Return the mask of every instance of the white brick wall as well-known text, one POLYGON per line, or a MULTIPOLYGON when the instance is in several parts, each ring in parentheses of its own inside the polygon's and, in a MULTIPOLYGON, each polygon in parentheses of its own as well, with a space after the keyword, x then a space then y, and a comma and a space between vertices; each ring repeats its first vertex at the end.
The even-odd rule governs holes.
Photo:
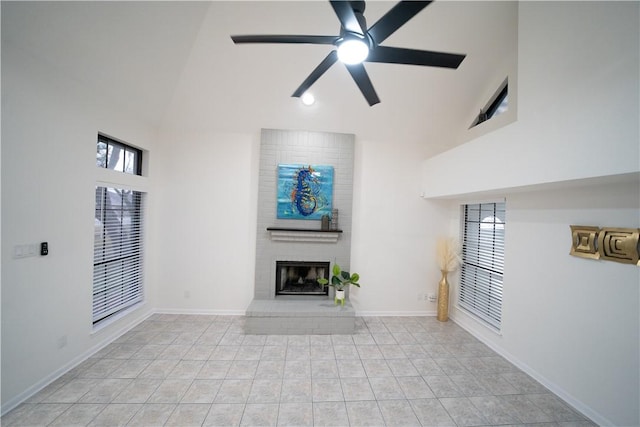
POLYGON ((348 271, 350 262, 354 155, 354 135, 303 131, 263 129, 261 136, 256 253, 255 286, 254 299, 275 299, 276 261, 330 261, 332 267, 335 262, 348 271), (274 242, 270 240, 267 227, 284 227, 314 229, 320 229, 320 220, 276 220, 277 168, 278 164, 330 165, 334 167, 334 183, 333 208, 339 209, 339 228, 344 230, 337 243, 274 242))

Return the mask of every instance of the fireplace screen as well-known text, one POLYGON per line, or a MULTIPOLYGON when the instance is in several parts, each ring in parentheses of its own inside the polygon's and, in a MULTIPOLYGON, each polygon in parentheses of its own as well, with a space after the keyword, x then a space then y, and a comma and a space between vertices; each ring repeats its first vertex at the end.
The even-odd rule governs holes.
POLYGON ((276 295, 328 295, 328 286, 324 287, 317 282, 317 279, 322 278, 329 279, 329 262, 318 262, 276 261, 276 295))

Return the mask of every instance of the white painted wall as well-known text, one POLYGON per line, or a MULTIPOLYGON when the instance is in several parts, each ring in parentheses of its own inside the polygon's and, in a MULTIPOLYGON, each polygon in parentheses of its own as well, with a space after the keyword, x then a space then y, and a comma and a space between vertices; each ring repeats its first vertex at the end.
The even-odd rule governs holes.
MULTIPOLYGON (((54 69, 3 43, 2 50, 2 183, 2 413, 18 403, 144 317, 154 305, 150 300, 134 313, 92 334, 93 217, 96 179, 119 180, 112 174, 100 174, 95 164, 97 132, 104 132, 147 150, 152 150, 152 131, 122 106, 109 104, 107 99, 56 73, 54 69), (44 241, 49 243, 49 256, 13 259, 14 245, 38 243, 44 241)), ((151 192, 152 177, 138 179, 134 184, 151 192)), ((153 247, 148 253, 153 258, 153 247)))
MULTIPOLYGON (((193 133, 164 130, 160 139, 154 159, 155 180, 153 208, 158 224, 166 224, 154 234, 157 254, 150 267, 157 272, 157 309, 164 311, 213 313, 244 313, 253 296, 255 259, 255 239, 257 216, 258 166, 260 129, 253 133, 193 133)), ((354 175, 353 230, 351 269, 361 274, 362 289, 353 289, 351 297, 358 311, 365 314, 422 314, 435 312, 435 304, 417 300, 417 295, 435 291, 439 275, 433 257, 434 248, 428 242, 443 233, 441 225, 449 211, 438 202, 426 203, 420 197, 420 163, 428 147, 421 143, 398 141, 360 141, 356 139, 354 175)))
MULTIPOLYGON (((506 195, 507 211, 505 234, 505 262, 502 331, 500 336, 475 320, 453 302, 451 317, 481 339, 601 425, 633 426, 639 424, 638 404, 640 400, 639 349, 640 325, 640 267, 612 262, 589 260, 570 256, 571 238, 569 225, 585 225, 640 228, 640 185, 637 181, 611 184, 592 185, 564 190, 526 192, 506 195)), ((457 296, 457 277, 452 282, 452 295, 457 296)), ((460 210, 454 204, 452 213, 460 210)))
POLYGON ((427 197, 451 196, 491 190, 635 172, 640 171, 639 93, 640 41, 639 2, 522 2, 519 6, 518 41, 518 83, 517 88, 518 118, 516 122, 428 160, 423 165, 424 190, 427 197), (472 179, 460 171, 477 169, 479 163, 484 173, 474 173, 472 179))
POLYGON ((518 120, 512 124, 423 162, 423 189, 427 197, 450 199, 452 223, 459 223, 459 203, 506 196, 507 210, 503 334, 497 335, 453 305, 451 317, 601 425, 640 425, 639 404, 640 269, 635 266, 570 257, 570 224, 627 227, 640 226, 639 139, 639 39, 640 5, 636 2, 522 2, 519 9, 518 96, 518 120))
POLYGON ((360 273, 361 288, 352 289, 351 298, 359 314, 372 315, 377 314, 384 315, 434 314, 436 308, 434 303, 418 299, 418 294, 435 293, 440 274, 435 262, 435 241, 437 236, 449 234, 449 230, 442 228, 447 221, 448 210, 438 202, 426 202, 420 198, 420 165, 429 144, 400 140, 390 141, 356 140, 356 154, 354 170, 354 185, 352 255, 351 261, 352 271, 360 273))
POLYGON ((226 133, 220 132, 196 133, 164 131, 160 141, 156 166, 158 177, 154 210, 161 227, 155 231, 157 254, 151 261, 153 270, 157 270, 157 308, 162 311, 243 314, 253 297, 254 288, 255 250, 260 128, 254 132, 242 133, 226 133))

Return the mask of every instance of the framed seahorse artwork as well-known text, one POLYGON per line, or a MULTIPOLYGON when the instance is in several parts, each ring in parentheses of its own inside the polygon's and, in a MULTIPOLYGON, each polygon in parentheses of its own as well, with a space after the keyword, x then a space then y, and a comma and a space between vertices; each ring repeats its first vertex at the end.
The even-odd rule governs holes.
POLYGON ((332 207, 334 170, 333 166, 290 164, 279 164, 278 169, 277 198, 277 219, 286 219, 320 220, 323 215, 331 215, 332 207))

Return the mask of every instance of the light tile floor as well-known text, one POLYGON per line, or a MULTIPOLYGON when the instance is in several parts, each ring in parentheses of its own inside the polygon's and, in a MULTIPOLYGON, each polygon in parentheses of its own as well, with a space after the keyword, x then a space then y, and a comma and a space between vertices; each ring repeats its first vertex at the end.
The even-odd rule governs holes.
POLYGON ((145 321, 63 376, 2 418, 2 426, 349 426, 484 426, 491 425, 590 426, 595 425, 545 388, 484 345, 452 322, 442 323, 431 317, 369 317, 356 319, 356 335, 244 335, 243 316, 207 316, 156 314, 145 321))

